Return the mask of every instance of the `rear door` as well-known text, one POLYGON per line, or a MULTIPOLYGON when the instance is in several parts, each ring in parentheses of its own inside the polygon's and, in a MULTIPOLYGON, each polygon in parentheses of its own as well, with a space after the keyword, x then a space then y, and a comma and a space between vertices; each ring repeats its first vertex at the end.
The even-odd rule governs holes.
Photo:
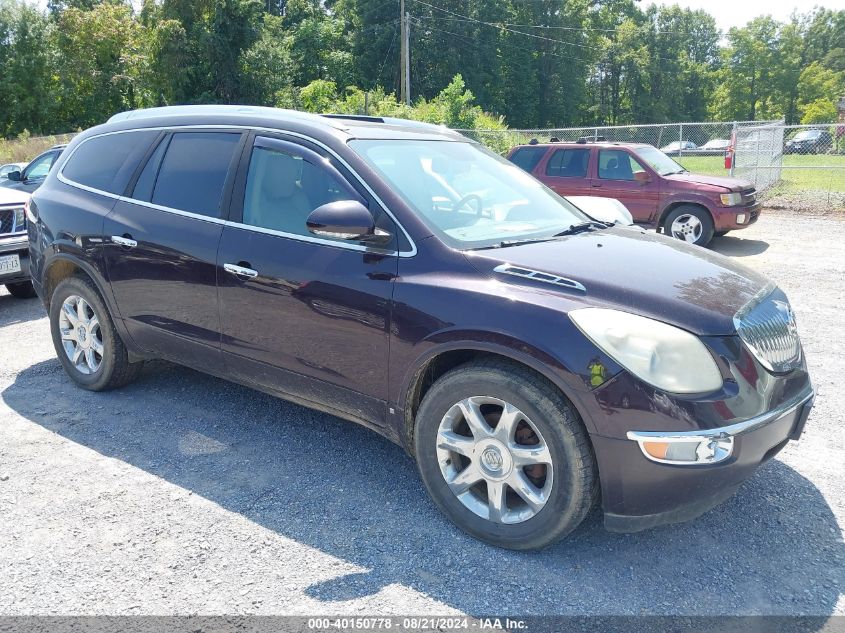
POLYGON ((598 151, 596 171, 591 181, 591 195, 609 197, 620 200, 631 213, 635 222, 648 223, 657 212, 659 201, 659 178, 649 169, 623 148, 599 147, 598 151), (648 182, 637 181, 635 175, 639 172, 645 172, 648 176, 648 182))
POLYGON ((151 352, 214 372, 222 368, 220 352, 220 324, 217 300, 216 257, 223 226, 222 210, 229 195, 235 167, 242 148, 243 133, 223 129, 219 130, 187 130, 163 133, 149 153, 143 169, 130 186, 130 193, 119 200, 105 221, 105 260, 114 297, 128 331, 138 346, 151 352))
POLYGON ((578 196, 591 195, 591 183, 588 173, 591 148, 585 147, 576 148, 560 148, 552 150, 546 161, 539 166, 542 171, 542 181, 560 195, 569 196, 578 196))

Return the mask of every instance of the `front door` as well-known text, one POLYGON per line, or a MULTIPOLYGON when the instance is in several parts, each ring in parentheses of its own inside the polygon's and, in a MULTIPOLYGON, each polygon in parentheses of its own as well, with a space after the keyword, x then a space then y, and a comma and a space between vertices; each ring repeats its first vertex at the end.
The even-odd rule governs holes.
POLYGON ((591 180, 592 195, 614 198, 622 202, 629 209, 636 223, 647 223, 656 215, 659 203, 659 179, 632 155, 623 149, 601 148, 598 152, 596 173, 591 180), (648 180, 643 176, 637 176, 638 172, 647 175, 648 180))
POLYGON ((216 278, 216 257, 223 226, 222 211, 224 197, 232 177, 242 137, 240 132, 184 132, 164 135, 148 159, 129 196, 120 199, 105 220, 105 259, 111 287, 120 313, 132 338, 138 346, 159 356, 168 357, 215 372, 222 368, 216 278))
POLYGON ((396 226, 363 191, 354 187, 342 167, 311 147, 285 140, 260 136, 255 139, 248 161, 241 166, 229 224, 224 227, 218 257, 219 295, 224 357, 228 371, 240 378, 260 384, 308 404, 316 403, 335 413, 381 425, 387 396, 388 348, 391 296, 397 268, 396 244, 376 250, 358 242, 317 238, 306 229, 306 217, 318 206, 335 200, 359 199, 375 214, 377 226, 396 236, 396 226))

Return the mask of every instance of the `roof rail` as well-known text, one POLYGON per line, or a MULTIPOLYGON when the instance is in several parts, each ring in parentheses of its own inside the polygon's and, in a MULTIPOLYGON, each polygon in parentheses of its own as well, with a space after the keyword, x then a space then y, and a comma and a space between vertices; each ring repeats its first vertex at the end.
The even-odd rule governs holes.
POLYGON ((583 136, 579 137, 576 143, 581 144, 591 143, 598 142, 605 142, 607 141, 606 137, 602 136, 595 136, 593 137, 583 136))
POLYGON ((326 118, 345 120, 349 120, 380 123, 384 123, 385 119, 382 117, 365 115, 347 114, 328 113, 320 115, 326 118))

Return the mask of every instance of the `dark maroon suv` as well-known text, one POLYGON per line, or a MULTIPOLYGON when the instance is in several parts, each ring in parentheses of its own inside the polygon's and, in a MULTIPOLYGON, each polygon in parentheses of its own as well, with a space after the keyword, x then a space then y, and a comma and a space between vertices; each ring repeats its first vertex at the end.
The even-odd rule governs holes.
POLYGON ((625 204, 637 224, 659 229, 664 233, 697 245, 707 245, 713 238, 750 225, 757 221, 762 207, 756 199, 756 191, 751 183, 739 179, 690 173, 673 159, 651 145, 601 142, 597 143, 576 142, 567 143, 530 144, 515 147, 508 154, 509 159, 559 194, 566 196, 600 196, 614 198, 625 204))
MULTIPOLYGON (((416 461, 423 483, 440 509, 462 529, 488 542, 515 549, 543 547, 573 530, 599 500, 609 530, 628 531, 693 518, 732 494, 759 465, 801 434, 814 395, 789 302, 783 292, 763 277, 718 255, 636 227, 617 227, 594 221, 512 164, 454 132, 433 126, 388 119, 328 117, 254 107, 191 106, 125 113, 78 135, 29 202, 27 222, 34 285, 47 308, 56 354, 71 380, 94 391, 120 387, 138 377, 144 359, 164 358, 363 424, 406 448, 416 461)), ((366 460, 366 446, 350 447, 349 461, 366 460)))

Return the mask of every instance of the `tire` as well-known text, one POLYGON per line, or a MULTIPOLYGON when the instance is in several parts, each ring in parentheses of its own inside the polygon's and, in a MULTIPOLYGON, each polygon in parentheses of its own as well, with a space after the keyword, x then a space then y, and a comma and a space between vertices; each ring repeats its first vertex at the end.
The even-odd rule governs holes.
POLYGON ((715 232, 713 220, 709 212, 705 209, 696 205, 681 205, 670 212, 665 219, 662 226, 664 234, 700 246, 705 246, 711 242, 715 232))
POLYGON ((598 472, 586 430, 571 404, 551 383, 524 367, 503 361, 488 360, 468 363, 451 370, 436 381, 425 395, 416 417, 414 440, 418 469, 425 486, 438 508, 461 529, 481 540, 499 547, 517 550, 539 549, 554 543, 574 530, 588 514, 598 498, 598 472), (482 417, 473 417, 477 432, 470 431, 460 403, 469 402, 482 417), (521 467, 514 457, 526 458, 526 448, 533 453, 531 466, 521 467), (480 477, 475 485, 459 493, 452 491, 463 485, 458 475, 468 482, 480 477), (504 419, 511 421, 509 434, 494 435, 504 419), (492 503, 489 494, 498 491, 501 504, 492 503), (507 445, 497 441, 510 436, 507 445), (520 494, 509 482, 522 487, 520 494), (533 499, 533 508, 523 495, 533 499))
POLYGON ((5 284, 5 286, 8 291, 13 297, 22 299, 35 297, 36 293, 31 281, 26 281, 22 282, 5 284))
POLYGON ((81 387, 93 391, 103 391, 123 386, 137 378, 144 363, 130 363, 126 347, 115 329, 113 321, 103 300, 95 286, 88 278, 70 277, 59 283, 50 298, 49 317, 52 338, 57 355, 69 377, 81 387), (75 363, 70 356, 79 348, 84 349, 75 363), (63 342, 63 332, 72 336, 63 342), (89 362, 89 350, 94 361, 89 362), (65 343, 68 343, 70 351, 66 350, 65 343))
POLYGON ((718 231, 714 232, 714 237, 722 237, 726 235, 730 232, 730 230, 727 230, 723 231, 718 231))

